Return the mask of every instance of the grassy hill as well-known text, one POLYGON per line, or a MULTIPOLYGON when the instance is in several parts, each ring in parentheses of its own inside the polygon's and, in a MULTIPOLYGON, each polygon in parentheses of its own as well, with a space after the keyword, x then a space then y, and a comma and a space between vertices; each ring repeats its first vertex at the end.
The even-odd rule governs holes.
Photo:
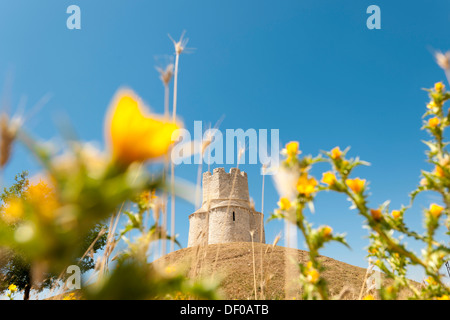
MULTIPOLYGON (((301 288, 298 281, 296 264, 309 261, 308 252, 301 250, 287 248, 265 244, 242 242, 236 242, 186 248, 173 252, 153 262, 162 268, 169 268, 180 271, 190 278, 206 278, 211 277, 220 281, 221 295, 223 299, 235 300, 262 299, 274 300, 279 299, 301 299, 301 288)), ((330 298, 350 300, 359 299, 361 290, 366 274, 366 269, 358 267, 324 256, 319 257, 325 269, 323 275, 328 284, 330 298)), ((411 293, 406 290, 400 293, 399 299, 406 299, 411 293)), ((61 300, 66 294, 54 296, 48 299, 61 300)), ((77 289, 74 293, 77 299, 82 299, 81 292, 77 289)), ((387 279, 384 285, 388 285, 391 280, 387 279)), ((417 282, 412 282, 418 286, 417 282)))
MULTIPOLYGON (((308 260, 308 253, 302 250, 292 249, 264 244, 254 243, 252 249, 252 243, 238 242, 186 248, 173 252, 154 262, 166 266, 170 266, 183 271, 189 277, 219 277, 221 281, 221 288, 224 299, 255 299, 255 278, 256 280, 257 299, 299 299, 301 290, 295 278, 295 273, 297 269, 291 260, 305 264, 308 260), (291 293, 285 298, 285 287, 291 293), (288 276, 286 282, 286 269, 288 276)), ((366 269, 350 265, 321 255, 320 259, 326 269, 323 274, 328 283, 330 296, 339 297, 343 299, 358 299, 365 276, 366 269)), ((407 298, 408 292, 400 294, 400 298, 407 298)))

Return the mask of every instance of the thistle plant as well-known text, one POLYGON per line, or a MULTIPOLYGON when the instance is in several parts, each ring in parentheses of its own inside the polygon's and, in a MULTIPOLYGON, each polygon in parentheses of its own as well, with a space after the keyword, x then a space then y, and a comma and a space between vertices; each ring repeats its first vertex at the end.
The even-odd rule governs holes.
POLYGON ((365 226, 369 231, 368 257, 375 260, 374 264, 384 273, 385 277, 391 279, 390 285, 382 286, 379 291, 381 299, 396 299, 402 289, 409 289, 412 293, 411 298, 420 299, 447 299, 450 295, 450 288, 444 284, 440 270, 450 259, 450 249, 447 244, 437 241, 436 233, 443 224, 447 230, 445 235, 450 235, 450 219, 449 215, 450 195, 450 156, 446 148, 448 143, 444 141, 444 131, 450 124, 450 110, 444 111, 444 103, 450 99, 450 93, 446 91, 444 83, 438 82, 430 89, 426 89, 430 98, 424 117, 424 129, 430 134, 431 140, 424 143, 430 148, 427 153, 428 161, 433 167, 433 171, 422 171, 422 179, 418 188, 411 193, 411 205, 390 211, 389 200, 377 207, 368 206, 367 181, 358 177, 352 177, 353 168, 369 164, 357 158, 347 158, 348 149, 343 151, 337 147, 315 158, 307 157, 299 158, 298 142, 289 142, 283 152, 286 156, 281 169, 281 180, 278 184, 286 184, 281 190, 286 196, 281 197, 278 208, 271 218, 282 218, 296 225, 302 233, 309 251, 310 261, 305 265, 300 265, 300 281, 303 286, 305 299, 328 298, 325 281, 321 277, 322 268, 317 260, 318 251, 326 242, 333 241, 345 243, 343 236, 333 234, 331 227, 325 226, 314 230, 306 220, 304 213, 305 207, 313 208, 312 204, 318 191, 327 190, 345 194, 352 205, 365 220, 365 226), (431 203, 424 211, 424 235, 413 231, 405 224, 404 217, 407 211, 412 205, 416 196, 425 191, 437 192, 442 197, 442 204, 431 203), (424 286, 420 288, 407 279, 407 272, 410 265, 420 266, 428 277, 424 286), (321 181, 324 185, 319 185, 316 179, 307 173, 312 165, 325 160, 330 164, 331 170, 323 173, 321 181), (408 249, 402 237, 409 237, 424 245, 420 256, 408 249))
POLYGON ((276 177, 276 184, 281 185, 286 195, 280 198, 279 207, 272 215, 269 220, 274 219, 284 219, 288 222, 298 227, 304 238, 309 255, 309 259, 308 264, 299 264, 300 275, 300 279, 303 289, 303 299, 329 299, 326 281, 320 274, 323 270, 323 267, 318 259, 319 251, 326 243, 334 241, 347 245, 345 241, 344 235, 333 233, 333 229, 329 226, 321 226, 318 228, 313 228, 311 223, 307 221, 305 213, 305 208, 313 209, 313 202, 317 192, 323 189, 314 177, 309 175, 309 171, 315 163, 323 161, 323 157, 319 156, 314 158, 307 156, 299 158, 300 151, 298 142, 290 142, 282 152, 286 157, 276 177))
MULTIPOLYGON (((10 199, 0 214, 0 247, 20 252, 31 262, 32 274, 64 273, 66 268, 77 254, 85 256, 93 252, 76 252, 75 248, 83 247, 80 242, 96 224, 110 219, 108 237, 103 257, 98 258, 95 270, 96 280, 83 290, 83 297, 99 299, 118 298, 157 298, 174 291, 188 290, 200 297, 214 298, 214 286, 204 286, 198 282, 188 280, 179 273, 168 275, 149 264, 149 246, 154 241, 167 238, 157 222, 149 227, 144 218, 151 209, 155 215, 160 215, 152 198, 156 191, 164 189, 161 173, 146 170, 143 163, 159 161, 167 154, 180 124, 150 113, 140 98, 132 90, 118 90, 105 116, 105 132, 106 150, 102 151, 87 143, 80 142, 72 135, 64 135, 66 145, 60 149, 39 142, 26 133, 22 126, 16 129, 12 141, 8 135, 8 144, 22 142, 42 165, 41 179, 45 182, 30 186, 27 197, 22 200, 10 199), (136 213, 124 210, 129 222, 116 238, 115 231, 122 209, 133 200, 139 209, 136 213), (116 245, 122 239, 128 248, 110 259, 116 245), (140 235, 131 241, 126 237, 133 229, 140 235), (131 284, 137 285, 133 290, 131 284), (9 227, 13 222, 14 228, 9 227)), ((3 127, 12 127, 7 122, 3 127)))

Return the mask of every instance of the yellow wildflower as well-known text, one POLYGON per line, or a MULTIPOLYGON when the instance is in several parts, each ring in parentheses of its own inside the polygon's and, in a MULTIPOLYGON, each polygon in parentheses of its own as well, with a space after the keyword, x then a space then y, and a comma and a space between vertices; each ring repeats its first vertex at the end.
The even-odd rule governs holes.
POLYGON ((434 174, 439 177, 441 177, 441 178, 445 176, 445 171, 441 168, 443 167, 437 166, 435 168, 434 174))
POLYGON ((166 267, 165 270, 164 270, 167 275, 173 274, 176 270, 174 266, 170 265, 166 267))
POLYGON ((121 91, 107 113, 110 115, 106 118, 106 137, 112 151, 114 160, 126 166, 134 162, 142 162, 151 159, 157 158, 167 153, 173 142, 172 137, 179 128, 177 124, 157 119, 149 115, 147 109, 133 93, 128 91, 127 92, 121 91))
POLYGON ((436 218, 439 218, 441 214, 444 209, 444 208, 434 203, 430 205, 429 211, 432 216, 436 218))
POLYGON ((348 187, 354 192, 356 193, 360 193, 363 191, 365 184, 366 180, 364 179, 356 178, 354 179, 347 179, 345 182, 348 187))
POLYGON ((321 228, 322 233, 323 231, 323 235, 326 239, 327 238, 332 235, 333 229, 329 226, 325 226, 321 228))
POLYGON ((318 183, 314 177, 308 178, 308 177, 307 173, 303 173, 298 180, 296 185, 298 193, 305 195, 307 197, 309 196, 316 191, 316 187, 318 183))
POLYGON ((392 213, 393 218, 396 219, 400 218, 402 215, 400 211, 398 210, 393 210, 392 213))
POLYGON ((431 110, 432 109, 436 108, 437 106, 435 102, 436 101, 431 101, 427 104, 427 108, 431 110))
POLYGON ((332 186, 336 181, 337 180, 335 174, 331 172, 326 172, 324 173, 323 173, 321 182, 330 186, 332 186))
POLYGON ((437 300, 450 300, 450 297, 448 295, 444 295, 442 296, 437 298, 437 300))
POLYGON ((17 286, 13 284, 9 285, 8 289, 10 292, 14 292, 17 291, 17 286))
POLYGON ((371 209, 370 211, 371 215, 374 220, 379 221, 382 217, 382 213, 380 209, 371 209))
POLYGON ((331 150, 331 158, 335 160, 340 158, 342 154, 342 152, 339 147, 336 147, 331 150))
POLYGON ((363 299, 364 300, 375 300, 375 297, 374 296, 369 294, 370 295, 366 295, 363 299))
POLYGON ((312 261, 308 261, 306 264, 306 270, 305 274, 307 278, 308 281, 314 284, 315 283, 319 280, 320 276, 320 274, 317 269, 314 268, 313 265, 312 261))
POLYGON ((436 165, 434 173, 436 175, 439 177, 445 177, 445 172, 444 168, 447 168, 450 163, 450 158, 448 155, 444 155, 446 156, 440 157, 439 164, 440 165, 436 165))
POLYGON ((434 88, 436 92, 443 92, 445 88, 445 85, 441 82, 437 82, 436 84, 435 82, 434 88))
POLYGON ((64 296, 63 300, 76 300, 75 293, 71 292, 73 293, 69 293, 69 294, 64 296))
POLYGON ((429 277, 425 280, 429 285, 436 285, 438 284, 431 276, 429 277))
POLYGON ((9 224, 12 224, 18 221, 19 219, 23 217, 24 213, 24 207, 21 199, 15 197, 6 202, 5 206, 3 208, 3 213, 2 217, 5 222, 9 224))
POLYGON ((389 294, 391 294, 395 292, 395 288, 393 286, 389 286, 386 288, 386 292, 389 294))
POLYGON ((45 182, 41 180, 36 184, 32 184, 25 193, 26 198, 33 207, 34 210, 42 217, 47 219, 51 219, 55 217, 55 212, 59 207, 59 203, 54 189, 45 182))
POLYGON ((439 118, 435 117, 429 119, 428 124, 431 128, 433 128, 437 127, 440 123, 440 122, 439 118))
POLYGON ((312 283, 316 283, 319 279, 320 278, 320 274, 316 269, 312 268, 311 269, 307 271, 307 277, 308 281, 312 283))
POLYGON ((286 211, 290 209, 292 205, 289 199, 285 197, 282 197, 278 203, 280 209, 284 211, 286 211))
POLYGON ((142 192, 139 196, 139 200, 144 203, 144 204, 149 205, 154 202, 158 198, 155 193, 156 193, 156 190, 152 189, 154 190, 147 190, 142 192))
POLYGON ((295 158, 299 153, 299 143, 295 141, 292 141, 286 144, 286 150, 288 158, 289 159, 295 158))

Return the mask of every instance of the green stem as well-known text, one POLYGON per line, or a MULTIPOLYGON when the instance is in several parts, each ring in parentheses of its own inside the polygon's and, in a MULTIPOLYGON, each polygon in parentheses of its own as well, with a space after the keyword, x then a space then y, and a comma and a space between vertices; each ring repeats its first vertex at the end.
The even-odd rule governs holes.
MULTIPOLYGON (((316 262, 316 258, 318 254, 316 248, 311 244, 310 240, 310 236, 308 231, 304 223, 303 211, 304 207, 302 203, 297 209, 297 223, 296 223, 298 227, 301 231, 307 245, 309 253, 310 260, 312 264, 315 269, 319 269, 319 265, 317 261, 316 262)), ((314 286, 317 291, 319 294, 322 300, 328 300, 328 296, 325 290, 326 289, 321 286, 314 286)))

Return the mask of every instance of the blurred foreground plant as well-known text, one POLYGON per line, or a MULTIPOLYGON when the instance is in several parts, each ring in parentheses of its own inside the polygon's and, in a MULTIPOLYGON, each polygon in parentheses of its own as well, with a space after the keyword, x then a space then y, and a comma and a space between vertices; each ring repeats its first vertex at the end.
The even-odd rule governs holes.
POLYGON ((78 250, 93 228, 106 219, 110 219, 108 233, 102 229, 101 237, 107 237, 105 249, 102 256, 97 258, 93 280, 83 292, 85 298, 105 299, 112 298, 155 298, 172 291, 188 290, 210 298, 214 297, 214 290, 194 282, 190 282, 178 274, 167 276, 148 263, 149 255, 148 251, 151 241, 168 238, 157 223, 148 228, 143 223, 144 212, 151 207, 140 201, 137 215, 126 211, 129 221, 126 229, 117 236, 115 230, 125 204, 136 199, 143 194, 154 194, 156 190, 164 187, 160 173, 144 170, 143 163, 147 161, 155 161, 167 154, 177 135, 178 123, 170 122, 151 114, 137 95, 130 90, 120 90, 113 99, 105 118, 105 139, 107 143, 107 150, 103 152, 89 144, 81 143, 73 135, 65 134, 65 147, 60 153, 54 146, 36 141, 20 127, 15 131, 14 138, 25 144, 43 166, 41 178, 45 182, 27 187, 26 202, 11 197, 6 201, 0 223, 0 248, 21 254, 29 262, 32 281, 37 281, 36 270, 41 274, 59 274, 63 276, 68 265, 72 264, 74 256, 93 257, 100 236, 94 238, 84 253, 78 250), (134 228, 141 234, 134 242, 127 241, 128 249, 120 254, 113 269, 107 268, 111 262, 110 257, 118 241, 134 228))
MULTIPOLYGON (((13 233, 17 242, 22 242, 23 238, 28 236, 26 232, 29 224, 42 226, 36 231, 42 233, 37 236, 42 239, 46 230, 51 228, 51 224, 54 219, 54 212, 58 206, 54 192, 44 181, 34 184, 30 184, 25 171, 15 177, 16 183, 4 191, 0 198, 3 204, 0 208, 0 219, 6 223, 9 232, 13 233)), ((60 277, 57 273, 47 272, 45 266, 38 265, 36 261, 29 260, 28 255, 21 251, 20 247, 10 244, 10 248, 4 248, 0 266, 0 275, 3 280, 0 286, 0 292, 10 290, 12 282, 15 290, 24 292, 23 299, 28 300, 32 289, 39 291, 57 285, 58 280, 64 281, 69 276, 63 272, 60 277)), ((79 243, 79 247, 72 250, 72 264, 78 264, 82 273, 94 268, 94 259, 89 255, 82 255, 89 247, 92 255, 104 247, 106 240, 106 234, 102 232, 104 228, 103 224, 99 223, 91 228, 84 239, 79 243)))

